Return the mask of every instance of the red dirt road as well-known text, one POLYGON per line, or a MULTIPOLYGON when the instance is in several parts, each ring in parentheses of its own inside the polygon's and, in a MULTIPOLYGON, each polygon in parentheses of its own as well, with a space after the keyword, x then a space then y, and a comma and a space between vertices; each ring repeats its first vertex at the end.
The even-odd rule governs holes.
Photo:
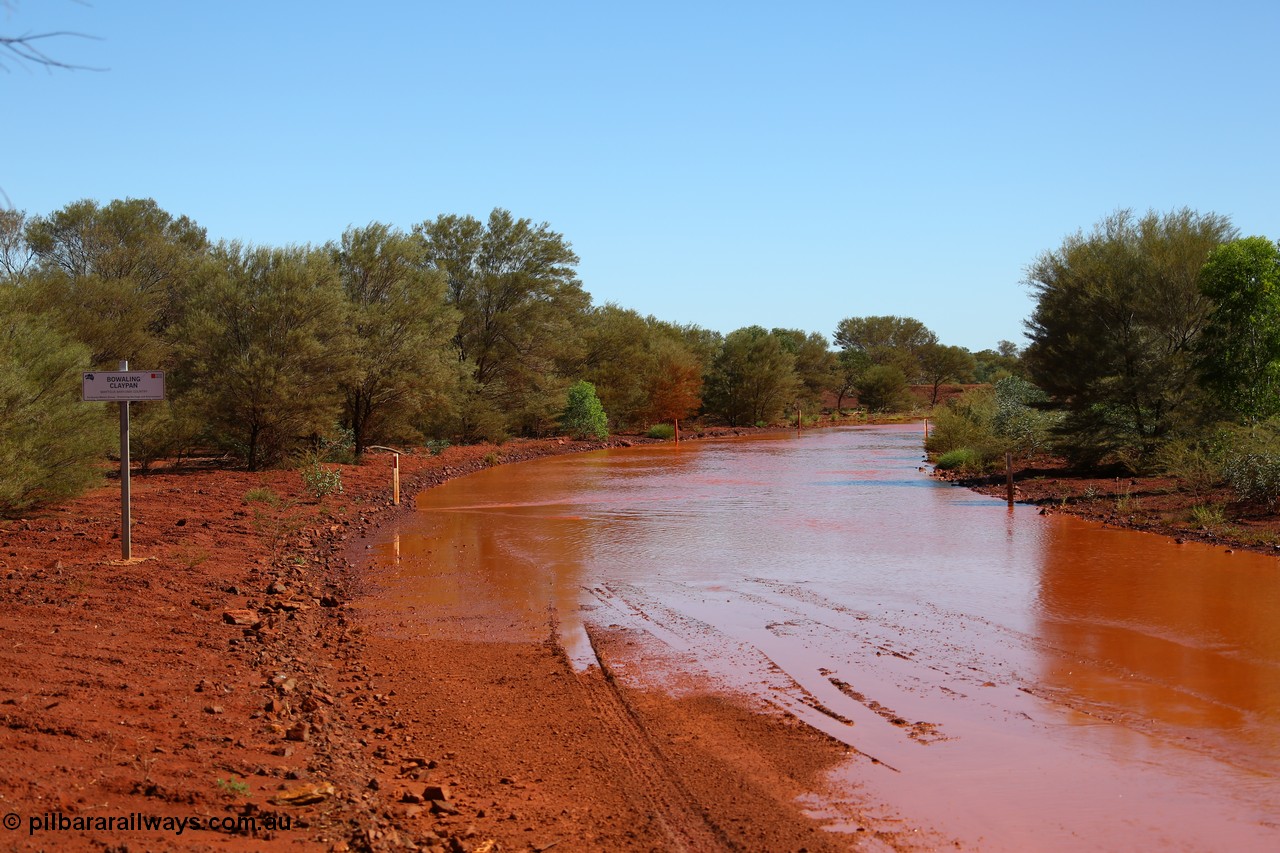
MULTIPOLYGON (((361 538, 392 512, 386 456, 341 469, 346 493, 315 501, 305 496, 298 472, 247 473, 215 469, 163 471, 134 477, 133 563, 120 563, 118 489, 109 484, 59 509, 0 524, 0 850, 293 849, 344 850, 847 850, 860 836, 830 833, 800 810, 798 795, 823 790, 825 773, 845 756, 845 748, 799 724, 760 714, 731 698, 697 691, 679 699, 629 689, 596 669, 577 674, 554 643, 488 643, 485 638, 406 643, 377 623, 377 612, 350 606, 363 587, 361 538), (266 488, 280 498, 276 505, 245 499, 252 490, 266 488)), ((401 456, 405 501, 417 490, 482 467, 490 451, 506 461, 599 446, 550 440, 401 456)), ((901 836, 878 835, 878 847, 912 846, 906 829, 901 836)), ((626 639, 603 635, 601 649, 626 639)))

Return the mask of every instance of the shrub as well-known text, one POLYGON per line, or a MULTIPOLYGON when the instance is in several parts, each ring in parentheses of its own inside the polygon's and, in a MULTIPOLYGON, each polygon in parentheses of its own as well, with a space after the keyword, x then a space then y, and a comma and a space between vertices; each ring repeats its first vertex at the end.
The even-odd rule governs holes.
POLYGON ((1161 472, 1177 478, 1193 495, 1199 495, 1211 489, 1223 479, 1220 462, 1212 448, 1203 443, 1175 437, 1160 447, 1155 456, 1155 468, 1161 472))
POLYGON ((1219 504, 1204 504, 1192 507, 1189 516, 1191 521, 1204 528, 1212 528, 1225 523, 1225 514, 1223 506, 1219 504))
POLYGON ((568 390, 565 408, 560 418, 561 427, 576 438, 582 439, 592 437, 603 440, 608 434, 606 413, 596 394, 595 386, 581 379, 568 390))
POLYGON ((855 388, 859 404, 871 412, 882 412, 909 410, 913 404, 909 392, 905 375, 899 368, 889 365, 874 365, 866 370, 855 384, 855 388))
POLYGON ((1280 456, 1272 453, 1246 452, 1229 454, 1223 466, 1223 474, 1228 483, 1241 498, 1247 501, 1263 503, 1270 509, 1274 509, 1280 499, 1280 456))
POLYGON ((674 438, 675 432, 673 425, 664 423, 651 426, 646 433, 647 437, 656 439, 669 440, 674 438))
POLYGON ((434 439, 426 442, 426 447, 433 456, 437 456, 450 447, 450 442, 446 439, 434 439))
POLYGON ((961 448, 966 448, 982 456, 995 455, 1000 452, 998 438, 992 426, 995 413, 995 398, 991 389, 974 389, 951 401, 945 406, 935 410, 931 420, 931 429, 925 448, 932 453, 944 454, 949 451, 961 448))
POLYGON ((500 461, 499 455, 493 451, 489 451, 483 458, 484 466, 491 467, 498 465, 500 461))
POLYGON ((320 436, 315 445, 315 452, 317 459, 330 462, 344 464, 352 464, 355 460, 355 442, 353 430, 338 424, 330 435, 320 436))
POLYGON ((0 515, 12 515, 74 496, 100 478, 99 465, 113 443, 112 419, 106 416, 101 405, 80 401, 81 372, 89 366, 87 349, 68 340, 40 319, 9 311, 4 292, 0 291, 0 515))
POLYGON ((317 459, 303 469, 301 475, 304 486, 311 495, 317 500, 334 493, 341 494, 343 490, 340 468, 325 469, 317 459))
POLYGON ((963 473, 977 473, 984 467, 981 455, 970 448, 956 448, 940 455, 936 462, 936 468, 943 470, 957 470, 963 473))
POLYGON ((1218 461, 1222 478, 1243 500, 1265 504, 1270 509, 1274 509, 1280 500, 1280 421, 1271 420, 1245 427, 1223 427, 1213 439, 1212 454, 1218 461))
POLYGON ((992 431, 1001 439, 1005 449, 1022 454, 1033 454, 1048 449, 1052 430, 1060 423, 1060 418, 1055 414, 1034 407, 1047 401, 1047 397, 1039 388, 1023 379, 1011 375, 1001 379, 994 385, 995 407, 991 422, 992 431))

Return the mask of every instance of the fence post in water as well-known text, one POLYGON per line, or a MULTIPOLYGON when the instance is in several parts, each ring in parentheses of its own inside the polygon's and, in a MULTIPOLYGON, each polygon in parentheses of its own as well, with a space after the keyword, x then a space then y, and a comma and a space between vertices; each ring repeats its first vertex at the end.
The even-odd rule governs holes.
POLYGON ((1014 482, 1012 468, 1012 453, 1006 450, 1005 456, 1007 495, 1007 500, 1010 507, 1014 504, 1014 482))
POLYGON ((673 418, 674 428, 674 434, 675 444, 679 445, 679 427, 678 418, 673 418))

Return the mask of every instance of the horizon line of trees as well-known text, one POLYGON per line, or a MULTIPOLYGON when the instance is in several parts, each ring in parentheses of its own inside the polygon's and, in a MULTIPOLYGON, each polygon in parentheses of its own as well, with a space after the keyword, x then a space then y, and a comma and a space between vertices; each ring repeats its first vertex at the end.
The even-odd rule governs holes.
POLYGON ((280 463, 306 447, 346 442, 355 457, 371 444, 413 443, 433 439, 502 441, 512 435, 544 435, 559 429, 569 389, 584 380, 594 386, 612 429, 636 429, 695 416, 732 425, 771 423, 797 408, 816 414, 828 396, 879 411, 909 406, 908 384, 926 384, 934 401, 946 381, 986 381, 997 373, 1021 370, 1016 347, 1009 342, 979 354, 944 345, 920 321, 902 317, 851 317, 838 321, 835 350, 819 332, 751 326, 725 333, 663 321, 613 304, 594 305, 577 274, 578 257, 561 233, 497 208, 485 220, 446 213, 404 231, 382 223, 350 228, 329 244, 280 247, 209 241, 204 228, 143 198, 109 201, 80 200, 44 216, 0 210, 0 459, 25 472, 0 484, 0 512, 11 512, 82 488, 112 444, 108 407, 78 401, 79 372, 116 366, 118 362, 167 371, 169 400, 135 408, 134 457, 143 463, 208 447, 235 454, 252 470, 280 463))

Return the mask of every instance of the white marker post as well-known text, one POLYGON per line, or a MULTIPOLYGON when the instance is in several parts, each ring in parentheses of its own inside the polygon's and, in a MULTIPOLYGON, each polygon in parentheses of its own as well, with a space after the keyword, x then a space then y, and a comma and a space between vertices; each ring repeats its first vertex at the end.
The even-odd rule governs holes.
POLYGON ((128 360, 120 361, 118 372, 85 372, 82 376, 82 400, 88 401, 120 402, 120 420, 121 546, 122 560, 131 561, 130 437, 129 430, 129 401, 161 401, 165 399, 164 371, 128 371, 128 360))

